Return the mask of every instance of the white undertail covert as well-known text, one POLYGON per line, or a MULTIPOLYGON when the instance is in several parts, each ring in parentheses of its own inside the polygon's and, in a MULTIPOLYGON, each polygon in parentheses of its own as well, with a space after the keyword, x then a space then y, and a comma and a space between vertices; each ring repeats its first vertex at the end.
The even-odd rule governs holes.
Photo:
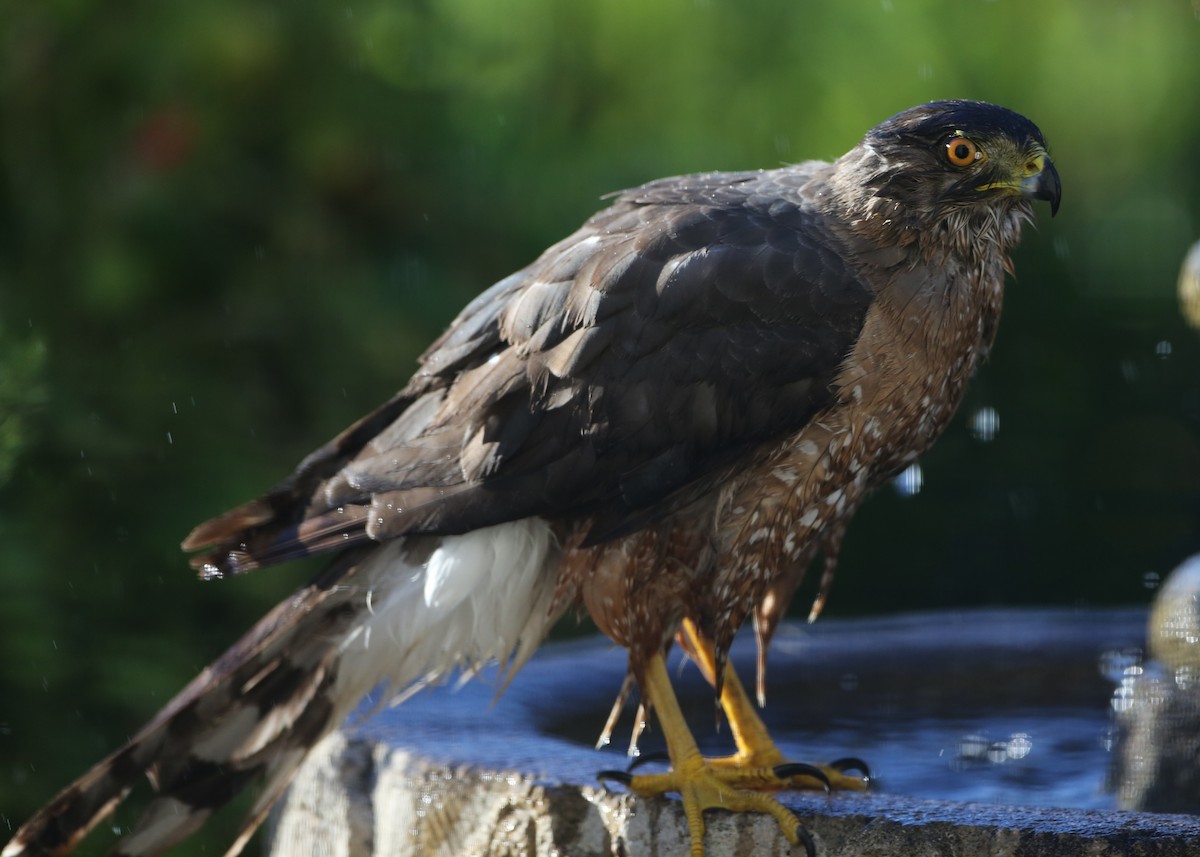
POLYGON ((348 710, 383 683, 385 700, 406 694, 415 687, 442 679, 455 669, 473 670, 495 659, 502 665, 506 682, 531 655, 557 617, 550 614, 558 546, 548 522, 533 517, 453 536, 408 538, 386 543, 365 560, 357 579, 367 608, 365 620, 355 627, 342 643, 336 694, 348 710))

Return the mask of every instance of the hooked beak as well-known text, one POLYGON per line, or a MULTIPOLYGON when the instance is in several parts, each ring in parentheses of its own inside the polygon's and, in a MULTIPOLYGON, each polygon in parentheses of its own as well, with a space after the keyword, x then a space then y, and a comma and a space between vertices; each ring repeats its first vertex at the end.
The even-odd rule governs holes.
POLYGON ((1035 170, 1020 181, 1020 189, 1023 194, 1032 199, 1049 201, 1051 207, 1052 217, 1056 214, 1060 204, 1061 196, 1061 182, 1056 169, 1048 157, 1044 155, 1039 155, 1034 160, 1035 170))

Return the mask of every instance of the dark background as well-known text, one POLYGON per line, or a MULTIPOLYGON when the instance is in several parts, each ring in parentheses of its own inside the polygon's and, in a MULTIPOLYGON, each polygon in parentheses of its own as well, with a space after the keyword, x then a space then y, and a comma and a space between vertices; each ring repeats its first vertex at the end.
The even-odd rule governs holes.
POLYGON ((1200 544, 1200 347, 1179 308, 1175 279, 1186 250, 1200 235, 1200 11, 1192 2, 852 2, 811 6, 784 0, 440 0, 270 5, 214 0, 201 4, 48 2, 0 5, 0 838, 67 781, 118 745, 191 676, 312 570, 293 566, 214 584, 197 583, 176 546, 192 524, 260 492, 319 444, 405 382, 419 353, 469 298, 575 228, 607 192, 665 175, 837 157, 880 120, 915 103, 953 96, 997 101, 1027 114, 1043 128, 1064 181, 1064 206, 1055 221, 1043 205, 1019 252, 997 346, 947 435, 923 461, 920 492, 880 491, 851 526, 829 615, 989 604, 1105 605, 1147 602, 1158 578, 1200 544), (977 431, 995 413, 999 431, 977 431))

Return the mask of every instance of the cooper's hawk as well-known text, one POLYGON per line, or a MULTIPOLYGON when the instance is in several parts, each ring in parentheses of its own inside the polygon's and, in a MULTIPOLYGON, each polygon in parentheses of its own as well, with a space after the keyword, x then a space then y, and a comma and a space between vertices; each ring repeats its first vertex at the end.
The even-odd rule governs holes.
POLYGON ((2 856, 66 852, 147 774, 157 795, 117 854, 156 855, 189 834, 215 809, 262 775, 267 784, 232 852, 238 852, 312 745, 380 683, 395 691, 495 658, 517 670, 565 608, 582 604, 603 632, 628 649, 630 673, 662 724, 673 766, 671 773, 624 778, 639 793, 679 792, 688 815, 694 855, 703 854, 702 810, 715 807, 770 812, 795 843, 797 820, 760 789, 858 781, 833 767, 785 766, 724 659, 734 633, 752 615, 763 651, 811 561, 823 554, 826 589, 845 527, 867 492, 917 458, 945 427, 996 331, 1009 255, 1036 198, 1059 206, 1060 182, 1037 127, 1011 110, 976 102, 944 101, 909 109, 883 122, 840 159, 757 172, 713 173, 660 180, 623 193, 574 233, 474 300, 424 355, 416 375, 400 393, 304 460, 290 477, 256 500, 197 527, 184 543, 204 577, 214 578, 325 550, 339 554, 324 573, 279 606, 177 696, 140 734, 62 793, 15 834, 2 856), (739 751, 725 760, 702 760, 672 693, 662 657, 677 635, 721 695, 739 751))

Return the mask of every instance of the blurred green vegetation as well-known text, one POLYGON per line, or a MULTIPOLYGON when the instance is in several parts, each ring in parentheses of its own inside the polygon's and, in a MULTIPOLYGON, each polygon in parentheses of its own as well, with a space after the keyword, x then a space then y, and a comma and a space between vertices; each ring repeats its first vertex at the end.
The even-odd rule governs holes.
MULTIPOLYGON (((49 2, 0 5, 0 835, 111 749, 311 569, 287 567, 216 585, 196 583, 176 545, 192 524, 273 484, 306 453, 407 380, 416 356, 472 295, 523 264, 601 205, 601 194, 664 175, 838 156, 883 117, 932 98, 967 97, 1001 102, 1035 119, 1047 136, 1064 181, 1064 207, 1054 222, 1043 207, 1020 252, 997 347, 947 436, 923 462, 923 489, 912 498, 884 489, 852 526, 829 614, 1003 603, 1111 604, 1148 600, 1148 583, 1200 545, 1200 343, 1178 315, 1174 279, 1188 245, 1200 237, 1200 9, 1187 1, 1138 4, 1115 0, 802 4, 778 0, 420 0, 339 4, 49 2), (1000 429, 990 441, 971 431, 971 416, 994 408, 1000 429)), ((221 842, 213 832, 192 853, 221 842)))

